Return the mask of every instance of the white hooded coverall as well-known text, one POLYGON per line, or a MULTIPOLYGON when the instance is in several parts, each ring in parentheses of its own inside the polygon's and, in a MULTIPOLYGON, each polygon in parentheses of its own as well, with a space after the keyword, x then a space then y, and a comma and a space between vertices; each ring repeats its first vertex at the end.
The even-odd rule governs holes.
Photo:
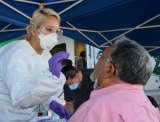
POLYGON ((39 103, 40 104, 46 103, 49 105, 50 101, 52 100, 52 96, 54 96, 57 92, 59 90, 62 88, 65 81, 65 77, 61 72, 60 78, 56 78, 58 77, 52 75, 52 74, 49 70, 48 61, 51 57, 51 56, 50 52, 46 51, 45 51, 40 55, 39 56, 31 46, 28 41, 24 40, 19 40, 15 42, 13 42, 1 48, 0 49, 0 122, 36 122, 37 120, 37 113, 36 109, 39 103))

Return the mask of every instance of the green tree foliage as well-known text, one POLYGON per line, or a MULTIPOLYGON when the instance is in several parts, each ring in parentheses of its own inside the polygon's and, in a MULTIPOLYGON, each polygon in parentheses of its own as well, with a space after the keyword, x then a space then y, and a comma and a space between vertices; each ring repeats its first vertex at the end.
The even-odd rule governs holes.
POLYGON ((155 58, 156 64, 155 69, 154 67, 153 73, 158 76, 160 76, 160 56, 159 56, 155 58))

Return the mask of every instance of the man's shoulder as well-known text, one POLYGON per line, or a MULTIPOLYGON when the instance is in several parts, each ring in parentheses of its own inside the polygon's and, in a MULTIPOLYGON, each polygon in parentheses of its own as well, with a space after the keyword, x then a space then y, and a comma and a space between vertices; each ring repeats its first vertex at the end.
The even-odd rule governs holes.
POLYGON ((106 94, 92 95, 96 93, 93 93, 97 91, 93 90, 91 93, 89 101, 91 104, 96 104, 94 105, 99 104, 103 105, 104 102, 104 105, 109 102, 110 102, 110 97, 106 96, 108 95, 106 94))

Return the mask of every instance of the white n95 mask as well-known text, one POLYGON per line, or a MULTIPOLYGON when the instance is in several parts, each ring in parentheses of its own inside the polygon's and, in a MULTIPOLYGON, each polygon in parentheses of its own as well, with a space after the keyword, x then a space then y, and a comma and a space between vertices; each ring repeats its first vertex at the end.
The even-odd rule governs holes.
POLYGON ((40 40, 40 45, 42 49, 50 51, 58 42, 57 38, 57 34, 56 33, 52 33, 47 35, 42 34, 38 34, 40 35, 38 36, 40 40))
POLYGON ((70 85, 69 86, 70 90, 76 90, 77 89, 79 84, 78 83, 74 83, 70 85))

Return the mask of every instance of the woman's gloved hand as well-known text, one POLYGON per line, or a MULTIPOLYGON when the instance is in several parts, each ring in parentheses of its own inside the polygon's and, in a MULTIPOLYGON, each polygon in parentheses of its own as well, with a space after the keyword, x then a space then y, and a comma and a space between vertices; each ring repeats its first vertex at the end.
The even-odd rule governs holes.
POLYGON ((67 120, 69 120, 70 116, 70 114, 66 108, 64 108, 66 107, 60 104, 54 100, 50 103, 50 106, 49 106, 52 111, 56 113, 56 114, 60 116, 61 119, 64 118, 67 120))
POLYGON ((61 51, 55 54, 50 58, 48 62, 49 66, 49 69, 52 74, 53 75, 57 76, 59 79, 61 71, 62 67, 61 62, 64 60, 62 59, 67 59, 69 57, 69 53, 68 53, 65 51, 61 51))

